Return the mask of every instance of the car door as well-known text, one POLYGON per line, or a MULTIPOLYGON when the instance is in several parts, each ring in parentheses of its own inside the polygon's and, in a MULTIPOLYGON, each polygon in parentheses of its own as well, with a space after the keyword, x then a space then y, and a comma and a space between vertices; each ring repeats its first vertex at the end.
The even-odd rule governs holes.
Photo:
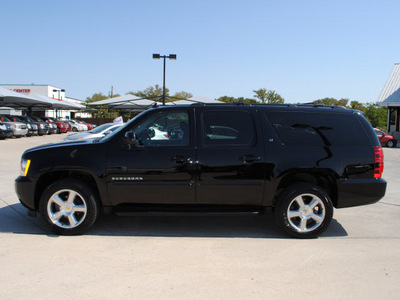
POLYGON ((111 142, 109 147, 106 165, 106 181, 110 199, 113 205, 125 203, 167 203, 186 204, 195 202, 195 178, 193 161, 195 157, 193 135, 194 118, 191 109, 161 109, 147 113, 136 122, 125 128, 111 142), (125 132, 135 132, 135 145, 130 146, 123 142, 125 132))
POLYGON ((197 138, 198 146, 196 166, 198 176, 196 186, 196 200, 197 204, 238 205, 261 205, 262 201, 264 181, 263 177, 264 173, 263 169, 264 151, 261 141, 260 125, 255 110, 241 106, 237 108, 214 108, 210 106, 196 109, 196 119, 200 121, 200 133, 197 138))

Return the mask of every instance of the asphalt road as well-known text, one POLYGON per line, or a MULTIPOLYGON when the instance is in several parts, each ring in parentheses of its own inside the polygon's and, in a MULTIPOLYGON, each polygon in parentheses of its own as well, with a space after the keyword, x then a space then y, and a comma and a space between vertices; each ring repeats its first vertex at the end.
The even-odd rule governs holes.
POLYGON ((333 223, 321 238, 310 240, 299 240, 286 237, 279 230, 272 216, 194 217, 126 217, 102 216, 87 235, 67 237, 51 235, 38 218, 29 218, 14 193, 14 181, 19 173, 20 156, 25 149, 38 145, 59 141, 67 135, 63 135, 0 140, 0 299, 70 299, 74 298, 105 299, 218 299, 398 299, 400 292, 400 193, 400 148, 384 149, 385 159, 384 177, 388 182, 387 194, 380 202, 368 206, 335 210, 333 223))

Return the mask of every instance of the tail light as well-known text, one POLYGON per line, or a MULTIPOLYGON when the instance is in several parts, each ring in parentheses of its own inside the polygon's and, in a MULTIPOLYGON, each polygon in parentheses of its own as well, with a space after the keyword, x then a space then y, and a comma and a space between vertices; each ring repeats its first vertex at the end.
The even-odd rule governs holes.
POLYGON ((384 166, 384 157, 382 147, 378 146, 374 146, 374 178, 378 179, 381 178, 383 172, 384 166))

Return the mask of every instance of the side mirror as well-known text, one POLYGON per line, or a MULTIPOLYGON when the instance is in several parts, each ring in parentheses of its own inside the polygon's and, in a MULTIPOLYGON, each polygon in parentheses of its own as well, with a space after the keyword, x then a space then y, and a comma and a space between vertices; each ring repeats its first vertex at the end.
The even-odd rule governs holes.
POLYGON ((127 131, 125 134, 123 141, 128 145, 133 146, 131 145, 135 145, 136 140, 135 137, 135 133, 132 131, 127 131))
POLYGON ((105 133, 104 131, 104 136, 106 136, 112 133, 111 131, 106 131, 105 133))

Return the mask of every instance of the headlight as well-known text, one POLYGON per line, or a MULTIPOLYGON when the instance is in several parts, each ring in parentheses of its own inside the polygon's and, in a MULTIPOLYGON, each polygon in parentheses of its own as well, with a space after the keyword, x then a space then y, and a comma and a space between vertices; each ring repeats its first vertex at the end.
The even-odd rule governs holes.
POLYGON ((42 124, 39 124, 40 128, 43 129, 46 127, 42 124))
POLYGON ((30 129, 31 129, 31 125, 29 124, 27 124, 27 128, 30 129))
POLYGON ((22 176, 26 177, 30 166, 31 160, 22 159, 21 162, 21 174, 20 172, 21 176, 22 176))

